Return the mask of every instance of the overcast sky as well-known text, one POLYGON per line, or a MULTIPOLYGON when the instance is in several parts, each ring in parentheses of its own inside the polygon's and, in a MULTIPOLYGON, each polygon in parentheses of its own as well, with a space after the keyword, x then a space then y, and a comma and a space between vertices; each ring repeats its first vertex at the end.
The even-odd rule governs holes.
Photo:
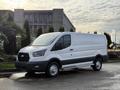
POLYGON ((65 13, 66 13, 69 18, 73 24, 76 28, 77 31, 82 32, 92 32, 96 31, 101 32, 108 32, 113 35, 116 30, 117 34, 117 38, 119 43, 120 41, 120 0, 0 0, 0 9, 9 9, 14 10, 14 8, 32 9, 48 9, 59 8, 63 8, 65 13))

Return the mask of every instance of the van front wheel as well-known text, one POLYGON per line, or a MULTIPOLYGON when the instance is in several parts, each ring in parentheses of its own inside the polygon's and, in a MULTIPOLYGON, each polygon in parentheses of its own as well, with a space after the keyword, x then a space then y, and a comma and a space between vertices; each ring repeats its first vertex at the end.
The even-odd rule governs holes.
POLYGON ((99 57, 98 56, 94 62, 94 65, 92 67, 93 70, 96 71, 100 71, 102 67, 102 58, 99 57))
POLYGON ((49 77, 56 77, 58 75, 59 71, 59 64, 55 62, 53 62, 49 63, 49 64, 46 71, 46 75, 49 77))

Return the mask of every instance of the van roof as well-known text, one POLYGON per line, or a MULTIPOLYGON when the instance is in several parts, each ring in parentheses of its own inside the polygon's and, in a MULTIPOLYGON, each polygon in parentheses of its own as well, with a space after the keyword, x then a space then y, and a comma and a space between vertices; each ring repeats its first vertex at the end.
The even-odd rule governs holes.
POLYGON ((84 35, 94 35, 97 36, 95 35, 99 36, 98 35, 100 36, 102 36, 100 35, 105 36, 101 34, 92 34, 86 33, 74 32, 53 32, 51 33, 62 34, 72 34, 77 35, 77 34, 81 35, 79 34, 84 35))
POLYGON ((71 34, 76 33, 77 35, 77 33, 81 34, 78 32, 53 32, 51 33, 62 34, 71 34))

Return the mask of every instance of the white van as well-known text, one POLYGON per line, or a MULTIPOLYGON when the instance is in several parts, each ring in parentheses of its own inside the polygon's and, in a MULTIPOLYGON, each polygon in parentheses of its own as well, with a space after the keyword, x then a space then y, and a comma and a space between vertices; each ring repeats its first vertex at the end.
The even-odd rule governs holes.
POLYGON ((59 70, 67 68, 76 68, 90 66, 92 67, 94 71, 98 71, 100 70, 102 66, 102 62, 107 58, 107 41, 105 35, 85 34, 73 32, 52 32, 54 33, 49 33, 40 35, 37 39, 34 40, 32 44, 24 48, 23 48, 19 51, 16 63, 16 68, 25 70, 29 73, 38 72, 45 72, 46 74, 47 75, 52 77, 58 75, 59 71, 59 70))

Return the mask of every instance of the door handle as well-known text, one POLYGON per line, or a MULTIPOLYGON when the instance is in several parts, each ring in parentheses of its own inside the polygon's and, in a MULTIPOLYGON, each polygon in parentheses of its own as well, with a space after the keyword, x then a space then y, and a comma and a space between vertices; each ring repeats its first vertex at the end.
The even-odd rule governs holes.
POLYGON ((70 49, 70 51, 73 51, 75 49, 70 49))

